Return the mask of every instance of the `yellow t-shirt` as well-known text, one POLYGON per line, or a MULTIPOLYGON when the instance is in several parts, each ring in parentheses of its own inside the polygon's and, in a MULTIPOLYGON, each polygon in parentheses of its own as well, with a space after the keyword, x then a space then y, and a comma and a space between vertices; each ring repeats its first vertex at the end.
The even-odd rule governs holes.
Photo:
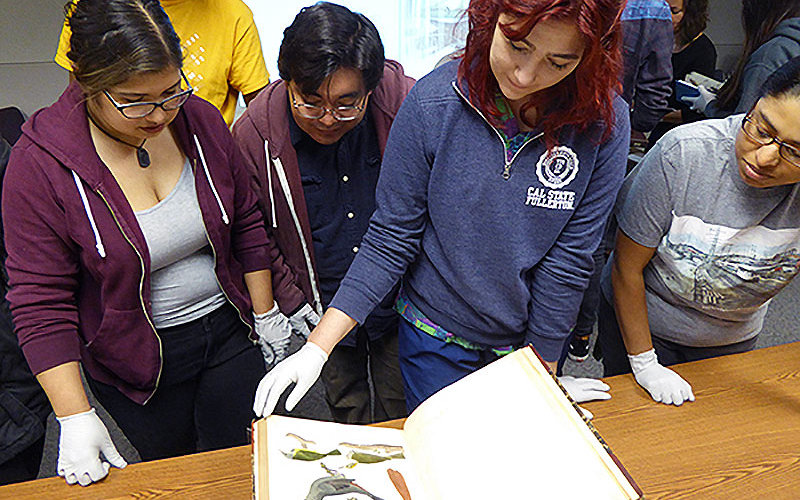
MULTIPOLYGON (((195 94, 209 101, 219 109, 228 125, 232 124, 239 92, 246 94, 259 90, 269 83, 269 77, 263 57, 259 36, 250 9, 240 0, 160 0, 180 39, 184 57, 184 72, 195 90, 195 94)), ((60 38, 54 61, 69 71, 73 65, 66 55, 69 50, 71 31, 65 19, 60 38)))

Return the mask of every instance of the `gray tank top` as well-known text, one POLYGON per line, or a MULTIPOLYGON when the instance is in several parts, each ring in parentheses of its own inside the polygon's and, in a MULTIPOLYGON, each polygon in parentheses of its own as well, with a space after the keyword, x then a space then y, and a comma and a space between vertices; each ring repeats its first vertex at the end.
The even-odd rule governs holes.
POLYGON ((152 310, 156 328, 162 328, 183 324, 201 317, 223 305, 226 301, 217 281, 214 269, 214 259, 202 219, 191 168, 187 159, 176 186, 166 197, 154 206, 145 210, 134 212, 147 242, 151 261, 151 284, 152 310))

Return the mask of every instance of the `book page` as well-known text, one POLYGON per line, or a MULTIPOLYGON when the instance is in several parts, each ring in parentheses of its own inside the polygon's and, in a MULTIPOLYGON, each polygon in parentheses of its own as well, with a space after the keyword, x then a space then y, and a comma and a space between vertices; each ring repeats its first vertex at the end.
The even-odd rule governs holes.
MULTIPOLYGON (((407 456, 412 462, 417 478, 429 500, 451 499, 532 498, 621 499, 639 497, 569 400, 530 349, 521 349, 500 359, 443 389, 421 404, 407 420, 404 429, 407 456)), ((413 499, 418 500, 418 490, 411 489, 413 499)))
MULTIPOLYGON (((332 472, 338 472, 371 494, 386 500, 402 500, 388 476, 387 469, 394 469, 402 474, 411 490, 419 490, 407 458, 394 458, 375 463, 358 462, 354 457, 363 460, 373 460, 376 455, 385 452, 385 456, 397 456, 396 450, 387 447, 401 447, 403 443, 402 430, 396 429, 342 424, 272 415, 265 420, 256 423, 254 441, 254 482, 256 486, 256 498, 276 500, 306 499, 315 480, 332 476, 332 472), (329 455, 319 458, 309 452, 313 451, 325 454, 337 449, 341 454, 329 455), (258 450, 266 441, 267 457, 259 457, 258 450), (268 489, 268 497, 259 490, 259 485, 268 489), (306 450, 295 453, 296 458, 289 458, 293 450, 306 450), (259 481, 268 472, 269 481, 259 481), (353 456, 352 451, 363 454, 353 456), (263 440, 263 432, 269 437, 263 440)), ((328 498, 363 499, 369 498, 356 492, 328 498)))

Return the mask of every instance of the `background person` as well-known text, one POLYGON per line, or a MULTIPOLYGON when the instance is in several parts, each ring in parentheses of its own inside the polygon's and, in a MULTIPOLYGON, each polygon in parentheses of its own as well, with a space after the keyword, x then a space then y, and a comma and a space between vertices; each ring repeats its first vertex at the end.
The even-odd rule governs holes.
POLYGON ((693 110, 685 103, 676 99, 676 81, 685 79, 688 74, 694 72, 712 78, 716 77, 716 61, 717 55, 715 46, 708 36, 704 32, 708 19, 708 0, 669 0, 672 15, 675 40, 672 57, 673 77, 671 86, 672 93, 669 99, 669 107, 672 109, 656 127, 648 138, 648 150, 669 130, 682 123, 689 123, 704 118, 701 114, 693 110))
MULTIPOLYGON (((629 105, 632 140, 645 140, 643 134, 652 130, 663 116, 669 111, 667 101, 670 94, 670 83, 672 72, 669 48, 672 42, 669 8, 664 0, 627 0, 621 13, 623 69, 622 78, 622 96, 629 105)), ((590 346, 590 338, 596 322, 600 291, 599 286, 600 272, 608 256, 610 243, 605 243, 604 239, 593 254, 594 270, 583 296, 574 328, 559 359, 559 376, 567 355, 575 362, 581 362, 588 358, 590 346)))
POLYGON ((796 0, 743 0, 741 17, 745 36, 742 52, 733 73, 727 78, 717 95, 700 85, 700 95, 694 98, 686 96, 683 100, 693 109, 702 113, 708 117, 723 117, 736 113, 745 113, 752 108, 759 96, 763 85, 767 78, 780 67, 791 59, 800 55, 800 3, 796 0))
POLYGON ((670 9, 665 0, 627 0, 621 15, 621 22, 623 37, 623 56, 622 97, 629 103, 631 111, 631 129, 638 132, 650 132, 669 109, 667 103, 670 92, 670 82, 672 78, 672 72, 670 48, 673 42, 670 9))
MULTIPOLYGON (((274 268, 276 301, 287 314, 311 317, 314 326, 319 319, 314 312, 328 306, 356 253, 375 207, 375 191, 387 137, 398 108, 414 83, 396 61, 385 61, 383 46, 375 26, 365 17, 336 4, 321 2, 303 9, 285 31, 278 62, 281 79, 271 84, 250 106, 233 128, 234 137, 257 172, 258 187, 267 220, 285 259, 274 268)), ((392 294, 357 328, 347 336, 332 351, 322 373, 328 405, 336 422, 363 423, 400 418, 407 415, 398 361, 398 316, 392 309, 392 294), (370 395, 370 378, 375 396, 370 395)))
MULTIPOLYGON (((254 406, 257 415, 270 414, 282 392, 293 382, 298 383, 286 401, 290 411, 319 375, 328 353, 349 330, 364 320, 402 276, 402 288, 395 305, 400 314, 400 362, 409 410, 441 388, 521 346, 532 344, 553 369, 571 328, 592 267, 592 257, 623 176, 630 135, 628 109, 623 100, 615 95, 619 67, 619 4, 612 0, 553 2, 542 0, 515 1, 471 0, 468 11, 470 26, 464 58, 441 66, 414 85, 394 121, 376 194, 376 209, 359 250, 332 303, 302 349, 271 370, 258 386, 254 406)), ((609 397, 600 381, 566 378, 561 381, 577 401, 609 397)))
POLYGON ((658 402, 678 405, 695 399, 690 385, 666 365, 750 350, 756 343, 770 299, 788 284, 800 269, 800 91, 800 58, 796 58, 770 77, 759 100, 747 114, 692 123, 669 132, 651 150, 623 184, 616 213, 620 228, 613 257, 605 268, 602 281, 604 298, 600 306, 599 339, 602 348, 605 377, 632 371, 637 381, 658 402))
POLYGON ((23 125, 23 134, 13 149, 4 181, 2 206, 10 288, 8 297, 21 347, 34 374, 46 392, 60 425, 58 472, 69 483, 89 484, 106 476, 109 465, 125 466, 88 399, 81 382, 80 365, 95 396, 119 425, 144 460, 247 443, 252 393, 265 370, 264 359, 247 334, 253 335, 251 304, 256 315, 255 330, 262 338, 290 326, 272 302, 269 264, 271 260, 269 242, 243 160, 216 108, 192 95, 182 75, 180 42, 160 4, 154 0, 83 0, 67 6, 72 35, 70 52, 75 78, 55 104, 36 113, 23 125))
MULTIPOLYGON (((207 100, 220 110, 228 126, 233 124, 238 97, 241 92, 246 106, 269 82, 269 77, 263 57, 259 35, 250 10, 242 0, 163 0, 161 3, 181 41, 181 46, 184 56, 184 71, 197 95, 207 100)), ((66 18, 60 37, 54 62, 71 72, 74 65, 68 56, 71 31, 66 18)))

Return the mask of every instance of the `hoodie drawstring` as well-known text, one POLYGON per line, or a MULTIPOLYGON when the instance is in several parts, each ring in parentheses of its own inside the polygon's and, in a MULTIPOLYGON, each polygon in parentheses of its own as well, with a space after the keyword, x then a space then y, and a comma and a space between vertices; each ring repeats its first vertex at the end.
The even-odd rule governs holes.
POLYGON ((193 138, 196 145, 205 174, 219 207, 222 215, 222 219, 225 225, 229 225, 229 218, 214 184, 204 157, 202 148, 196 135, 193 134, 193 138))
POLYGON ((270 155, 268 147, 268 144, 265 140, 265 145, 264 145, 266 161, 267 183, 269 192, 270 202, 270 216, 272 223, 272 228, 275 229, 277 228, 277 221, 275 209, 275 200, 273 188, 272 184, 272 180, 270 164, 270 155))
POLYGON ((106 253, 96 223, 83 186, 82 182, 76 172, 72 171, 73 178, 79 192, 86 214, 93 231, 95 239, 97 252, 101 258, 106 258, 106 253))

